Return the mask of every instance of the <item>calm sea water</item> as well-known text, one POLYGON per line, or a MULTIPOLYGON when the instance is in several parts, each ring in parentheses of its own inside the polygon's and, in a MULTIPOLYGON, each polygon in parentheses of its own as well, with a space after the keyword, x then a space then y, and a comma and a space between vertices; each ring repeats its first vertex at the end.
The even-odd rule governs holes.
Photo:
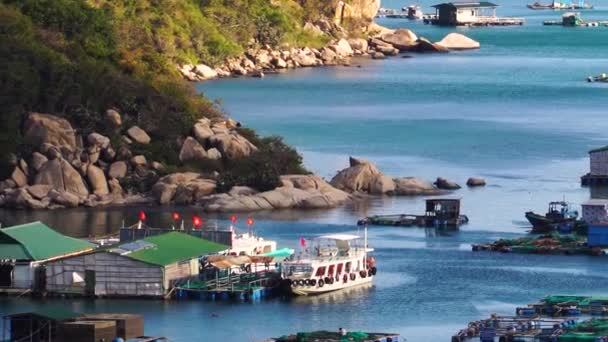
MULTIPOLYGON (((521 27, 443 29, 405 20, 381 20, 381 25, 410 28, 420 35, 436 40, 455 30, 480 41, 482 49, 441 55, 416 55, 410 59, 394 58, 382 61, 356 60, 351 67, 304 69, 260 79, 219 80, 198 85, 200 90, 211 97, 223 99, 223 106, 235 118, 265 134, 280 134, 301 151, 308 167, 328 179, 347 164, 349 154, 370 159, 388 174, 428 178, 442 176, 464 183, 469 176, 484 176, 489 184, 486 188, 458 190, 471 223, 457 232, 442 234, 425 229, 369 228, 370 242, 375 248, 380 271, 372 287, 309 298, 264 300, 258 303, 170 302, 130 300, 60 300, 0 299, 0 315, 54 304, 85 312, 121 311, 145 314, 148 333, 167 335, 175 341, 254 341, 291 332, 318 329, 365 329, 401 332, 410 341, 445 341, 467 322, 495 312, 512 313, 515 306, 532 302, 548 294, 608 294, 604 258, 488 254, 470 253, 470 244, 524 235, 527 227, 523 214, 526 210, 544 211, 548 201, 562 198, 578 204, 589 197, 589 191, 579 187, 579 177, 588 171, 587 150, 608 142, 608 120, 604 119, 607 85, 585 83, 586 76, 608 71, 608 27, 588 28, 542 27, 542 20, 559 20, 560 12, 527 10, 523 1, 500 1, 499 15, 525 16, 527 24, 521 27)), ((259 213, 253 215, 258 233, 283 245, 296 248, 300 237, 332 232, 356 231, 355 220, 368 214, 397 212, 422 213, 422 198, 380 198, 330 211, 259 213)), ((139 208, 103 210, 76 210, 45 212, 0 211, 0 222, 10 224, 40 219, 73 236, 104 235, 136 219, 139 208)), ((154 225, 169 224, 171 208, 145 209, 154 225)), ((608 20, 608 6, 598 1, 596 11, 582 12, 585 19, 608 20)), ((385 0, 382 6, 398 8, 410 3, 385 0)), ((185 215, 196 212, 196 208, 178 208, 185 215)), ((226 216, 204 216, 224 223, 226 216)), ((430 1, 419 2, 429 11, 430 1)))

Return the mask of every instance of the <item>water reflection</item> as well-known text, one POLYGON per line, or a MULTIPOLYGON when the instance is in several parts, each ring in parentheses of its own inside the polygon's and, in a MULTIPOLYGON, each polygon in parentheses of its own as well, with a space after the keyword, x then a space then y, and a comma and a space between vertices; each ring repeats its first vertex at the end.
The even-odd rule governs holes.
POLYGON ((297 304, 311 304, 315 305, 326 304, 339 304, 351 301, 368 295, 375 290, 375 286, 371 282, 366 284, 363 284, 349 288, 313 296, 301 296, 293 297, 290 301, 297 304))

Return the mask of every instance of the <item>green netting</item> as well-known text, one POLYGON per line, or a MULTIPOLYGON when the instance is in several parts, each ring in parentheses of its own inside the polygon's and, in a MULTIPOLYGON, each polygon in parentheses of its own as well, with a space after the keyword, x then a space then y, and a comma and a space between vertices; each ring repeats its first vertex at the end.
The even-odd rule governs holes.
POLYGON ((543 301, 545 304, 550 305, 566 304, 573 305, 590 305, 595 302, 596 303, 604 304, 608 303, 608 297, 586 296, 573 296, 555 295, 553 296, 547 296, 543 301))
POLYGON ((569 332, 558 337, 559 342, 584 342, 588 341, 591 342, 595 342, 599 337, 603 336, 603 335, 591 333, 583 333, 569 332))
POLYGON ((595 319, 588 320, 577 324, 570 329, 571 331, 576 332, 596 333, 600 332, 600 333, 604 334, 608 333, 608 319, 599 319, 595 318, 595 319))
MULTIPOLYGON (((345 336, 341 336, 338 332, 322 331, 317 331, 315 332, 301 332, 297 333, 295 341, 300 342, 310 342, 318 340, 325 341, 323 340, 338 341, 363 341, 371 337, 367 334, 360 331, 348 332, 345 336)), ((293 337, 289 336, 282 336, 277 339, 278 342, 294 341, 293 337)))

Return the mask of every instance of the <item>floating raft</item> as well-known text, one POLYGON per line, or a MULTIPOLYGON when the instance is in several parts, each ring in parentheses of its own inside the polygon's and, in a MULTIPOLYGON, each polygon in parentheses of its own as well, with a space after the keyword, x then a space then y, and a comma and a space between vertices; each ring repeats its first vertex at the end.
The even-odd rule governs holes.
POLYGON ((571 235, 563 235, 556 233, 544 235, 537 237, 525 237, 513 239, 501 239, 489 244, 476 244, 472 245, 472 251, 488 251, 506 253, 539 254, 586 255, 600 256, 606 254, 603 249, 595 247, 592 248, 587 245, 587 238, 583 236, 571 235))
POLYGON ((187 280, 174 286, 174 294, 176 298, 181 299, 225 300, 252 301, 271 296, 278 291, 279 279, 279 274, 274 272, 259 272, 257 273, 245 273, 237 275, 230 275, 226 277, 219 277, 215 279, 205 280, 193 279, 187 280))
POLYGON ((341 336, 338 332, 322 331, 316 331, 314 332, 300 332, 296 334, 284 336, 267 340, 266 342, 339 342, 346 341, 369 342, 394 342, 405 341, 405 339, 400 339, 400 334, 390 333, 379 333, 356 331, 352 332, 348 332, 345 336, 341 336))
POLYGON ((358 221, 358 225, 372 225, 393 226, 410 227, 414 226, 421 227, 449 227, 456 228, 463 224, 468 223, 469 219, 466 215, 460 215, 460 199, 454 198, 432 198, 426 200, 426 209, 424 215, 399 214, 395 215, 376 215, 367 217, 358 221))
POLYGON ((577 316, 582 314, 596 316, 601 316, 608 315, 608 297, 590 296, 579 296, 557 295, 546 297, 537 303, 527 305, 529 307, 517 308, 516 312, 520 315, 526 315, 524 316, 535 315, 564 316, 577 316))

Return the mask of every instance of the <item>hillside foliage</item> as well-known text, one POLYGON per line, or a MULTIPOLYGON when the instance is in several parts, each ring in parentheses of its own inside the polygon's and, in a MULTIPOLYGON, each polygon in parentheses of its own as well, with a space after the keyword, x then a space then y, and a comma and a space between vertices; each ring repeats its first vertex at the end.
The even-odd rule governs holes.
POLYGON ((172 141, 188 133, 193 123, 201 117, 217 117, 222 115, 213 103, 195 91, 194 87, 181 79, 175 67, 184 63, 217 65, 227 57, 242 54, 251 43, 272 45, 311 46, 324 44, 326 38, 314 36, 302 29, 304 21, 310 19, 310 15, 304 15, 307 1, 300 3, 290 0, 0 0, 0 122, 4 130, 0 133, 0 168, 3 178, 9 170, 7 156, 28 151, 28 143, 19 134, 25 112, 32 111, 51 113, 67 118, 83 134, 93 130, 110 135, 116 134, 104 127, 103 114, 109 108, 116 108, 123 116, 123 122, 140 125, 157 141, 172 141))

